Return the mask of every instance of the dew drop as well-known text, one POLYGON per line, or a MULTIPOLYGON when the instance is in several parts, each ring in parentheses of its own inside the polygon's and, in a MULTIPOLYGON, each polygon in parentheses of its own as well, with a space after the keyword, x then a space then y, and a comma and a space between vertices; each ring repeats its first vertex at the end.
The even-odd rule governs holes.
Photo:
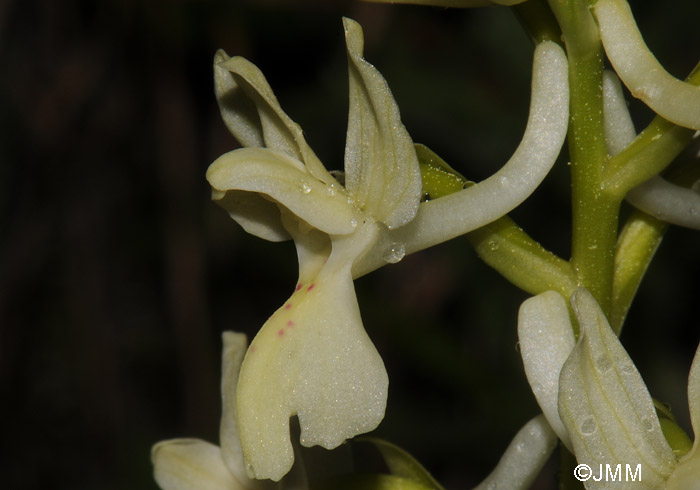
POLYGON ((392 243, 388 248, 384 256, 384 260, 388 263, 396 263, 402 260, 405 255, 405 248, 403 244, 397 243, 392 243))
POLYGON ((516 451, 521 452, 523 452, 525 449, 525 444, 521 442, 521 443, 516 444, 516 448, 515 446, 516 451))
POLYGON ((489 241, 488 244, 487 244, 490 251, 497 251, 499 247, 499 245, 496 241, 492 240, 493 241, 489 241))
POLYGON ((502 187, 507 187, 511 184, 510 183, 507 177, 503 176, 499 178, 499 182, 502 187))
POLYGON ((357 220, 353 218, 352 220, 351 218, 350 224, 352 228, 356 228, 358 224, 357 220))
POLYGON ((596 423, 593 417, 587 417, 582 423, 580 427, 581 433, 585 436, 591 435, 595 433, 597 429, 596 423))
POLYGON ((605 354, 599 356, 596 360, 596 364, 597 368, 600 372, 605 372, 609 370, 612 366, 612 362, 609 357, 608 358, 605 354))
POLYGON ((632 374, 634 372, 634 368, 632 364, 629 362, 625 362, 621 364, 620 368, 619 368, 622 373, 626 375, 632 374))
POLYGON ((641 421, 643 429, 648 432, 651 432, 654 428, 654 424, 652 420, 648 417, 642 417, 641 421))
POLYGON ((300 186, 300 189, 303 194, 307 194, 311 193, 312 189, 310 185, 307 183, 303 181, 302 182, 300 186))

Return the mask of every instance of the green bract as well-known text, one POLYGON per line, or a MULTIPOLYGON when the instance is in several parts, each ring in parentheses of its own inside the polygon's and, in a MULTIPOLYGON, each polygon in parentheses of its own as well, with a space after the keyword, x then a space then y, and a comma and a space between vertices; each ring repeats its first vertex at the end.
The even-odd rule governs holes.
POLYGON ((350 103, 345 159, 345 186, 335 180, 308 146, 298 125, 284 113, 263 75, 253 64, 240 57, 230 58, 220 50, 215 59, 216 92, 224 122, 244 147, 217 158, 206 173, 214 199, 248 232, 271 241, 294 239, 299 259, 299 279, 291 298, 263 325, 243 360, 237 391, 237 417, 242 450, 250 477, 280 480, 295 461, 289 431, 289 417, 298 415, 302 445, 335 448, 349 437, 375 429, 385 414, 388 381, 383 362, 364 330, 352 282, 354 278, 387 263, 398 262, 404 255, 473 230, 498 218, 520 204, 538 186, 555 161, 565 137, 568 115, 567 61, 562 49, 552 43, 542 43, 535 52, 531 111, 525 135, 513 158, 494 176, 467 189, 423 203, 419 164, 412 140, 400 120, 398 108, 382 75, 362 58, 363 42, 361 27, 352 20, 344 19, 350 80, 350 103))

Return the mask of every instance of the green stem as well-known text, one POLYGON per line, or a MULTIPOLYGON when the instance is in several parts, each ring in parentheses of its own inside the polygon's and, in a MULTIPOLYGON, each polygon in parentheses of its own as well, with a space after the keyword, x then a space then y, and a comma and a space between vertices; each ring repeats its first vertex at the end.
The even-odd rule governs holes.
POLYGON ((572 265, 577 274, 578 284, 587 288, 594 296, 606 314, 610 313, 612 301, 612 280, 620 198, 603 191, 604 187, 603 171, 607 158, 603 114, 602 82, 603 62, 603 51, 595 22, 586 2, 582 0, 550 0, 550 5, 562 28, 569 60, 570 106, 569 150, 571 161, 572 189, 572 265))
POLYGON ((562 46, 561 31, 553 14, 546 1, 547 0, 531 0, 514 6, 513 10, 521 24, 535 45, 545 41, 553 41, 562 46))

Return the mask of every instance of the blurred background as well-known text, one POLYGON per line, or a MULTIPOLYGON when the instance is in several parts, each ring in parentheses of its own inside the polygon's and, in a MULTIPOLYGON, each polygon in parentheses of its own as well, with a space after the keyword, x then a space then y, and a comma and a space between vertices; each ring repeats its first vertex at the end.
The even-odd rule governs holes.
MULTIPOLYGON (((155 489, 149 457, 150 446, 161 439, 188 436, 218 442, 221 331, 233 329, 252 335, 290 294, 296 280, 296 256, 292 243, 272 244, 246 234, 210 201, 204 173, 215 157, 238 146, 220 121, 213 90, 211 61, 217 48, 249 58, 263 70, 287 113, 304 128, 308 141, 329 168, 342 168, 347 110, 347 82, 341 16, 356 18, 365 28, 366 56, 388 79, 413 139, 429 146, 470 179, 482 180, 502 165, 517 146, 527 117, 532 47, 510 9, 497 7, 469 11, 369 4, 348 1, 226 0, 137 1, 133 0, 0 1, 0 414, 0 486, 9 489, 155 489)), ((516 338, 517 308, 526 296, 480 262, 464 237, 404 259, 355 282, 365 326, 385 360, 391 381, 387 417, 376 433, 413 453, 448 488, 467 488, 485 478, 516 431, 538 411, 523 374, 516 338)), ((671 404, 684 427, 689 430, 685 389, 688 369, 700 336, 698 293, 700 239, 697 232, 670 229, 629 316, 622 338, 656 398, 671 404)), ((691 1, 631 3, 647 42, 670 72, 683 78, 697 62, 700 45, 696 24, 700 3, 691 1)), ((565 154, 542 186, 513 216, 536 240, 568 259, 570 218, 568 173, 565 154)), ((639 130, 651 119, 650 111, 632 103, 639 130)), ((535 488, 555 488, 552 475, 538 481, 535 488)))

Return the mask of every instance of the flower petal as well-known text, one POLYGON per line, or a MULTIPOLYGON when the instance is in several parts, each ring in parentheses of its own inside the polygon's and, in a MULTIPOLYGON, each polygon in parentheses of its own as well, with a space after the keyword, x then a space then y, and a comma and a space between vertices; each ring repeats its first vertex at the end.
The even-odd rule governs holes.
POLYGON ((543 415, 539 415, 528 422, 516 435, 510 444, 496 467, 489 475, 475 490, 505 489, 514 490, 525 490, 529 488, 549 458, 557 443, 557 437, 543 415))
POLYGON ((520 308, 518 323, 518 333, 520 349, 527 378, 533 392, 550 426, 569 449, 573 448, 568 433, 561 420, 558 410, 559 376, 563 365, 575 345, 575 340, 566 302, 560 294, 554 291, 549 291, 524 301, 520 308))
POLYGON ((153 447, 151 456, 154 467, 154 477, 159 486, 164 490, 236 490, 245 488, 232 475, 223 461, 219 447, 204 441, 195 439, 175 439, 158 443, 153 447))
POLYGON ((400 119, 399 110, 386 81, 374 67, 362 58, 364 41, 360 25, 351 19, 343 18, 348 55, 350 100, 345 158, 345 184, 356 205, 390 228, 400 227, 413 219, 417 211, 421 193, 421 177, 417 157, 410 137, 400 119))
POLYGON ((351 234, 357 226, 357 210, 347 202, 347 198, 340 185, 328 185, 321 182, 305 171, 301 163, 281 153, 259 148, 243 148, 224 154, 211 164, 207 172, 207 179, 214 190, 213 199, 228 211, 232 217, 248 230, 263 238, 274 236, 286 237, 278 214, 273 215, 269 206, 257 210, 250 205, 256 203, 237 193, 230 197, 225 196, 229 191, 243 191, 262 194, 290 210, 294 214, 313 227, 330 234, 351 234))
POLYGON ((216 53, 214 62, 215 90, 222 117, 227 127, 243 146, 264 147, 286 154, 304 163, 311 175, 328 185, 336 182, 306 142, 301 129, 283 110, 263 74, 254 64, 241 57, 230 58, 222 49, 216 53))
POLYGON ((386 264, 386 251, 392 247, 400 247, 407 254, 415 252, 461 235, 494 221, 519 205, 537 188, 556 161, 566 136, 568 125, 568 63, 563 50, 553 42, 543 42, 536 47, 533 64, 532 95, 529 118, 522 141, 510 160, 495 174, 482 182, 455 193, 420 204, 419 210, 414 220, 405 226, 382 235, 381 242, 374 251, 363 258, 354 268, 354 277, 358 277, 386 264))
MULTIPOLYGON (((641 464, 644 471, 643 486, 636 482, 634 488, 661 488, 676 464, 676 459, 662 433, 652 400, 638 371, 610 327, 604 314, 591 294, 587 290, 580 288, 572 295, 572 303, 581 328, 578 341, 562 370, 560 378, 559 411, 561 418, 569 433, 577 460, 595 469, 599 466, 634 463, 641 464)), ((592 479, 587 482, 587 488, 613 488, 604 478, 597 482, 592 479)), ((628 488, 623 485, 614 488, 628 488)))
POLYGON ((617 73, 633 95, 646 103, 650 108, 669 121, 684 127, 700 130, 700 87, 682 81, 669 74, 659 63, 647 47, 637 26, 627 0, 598 0, 593 9, 598 21, 601 37, 606 53, 617 73))
POLYGON ((693 189, 680 186, 669 182, 661 177, 656 176, 627 192, 626 199, 637 208, 661 220, 680 226, 700 230, 700 192, 693 189))
MULTIPOLYGON (((312 281, 301 280, 292 296, 266 323, 253 341, 242 366, 237 397, 241 441, 250 476, 279 480, 291 467, 293 460, 289 431, 289 417, 297 413, 301 429, 301 443, 306 446, 317 445, 332 449, 348 438, 374 429, 383 418, 386 402, 388 379, 382 360, 363 328, 350 273, 352 262, 372 244, 376 235, 377 225, 371 221, 359 225, 355 234, 333 237, 332 250, 327 262, 312 281)), ((304 241, 303 230, 290 230, 297 244, 304 241)))

